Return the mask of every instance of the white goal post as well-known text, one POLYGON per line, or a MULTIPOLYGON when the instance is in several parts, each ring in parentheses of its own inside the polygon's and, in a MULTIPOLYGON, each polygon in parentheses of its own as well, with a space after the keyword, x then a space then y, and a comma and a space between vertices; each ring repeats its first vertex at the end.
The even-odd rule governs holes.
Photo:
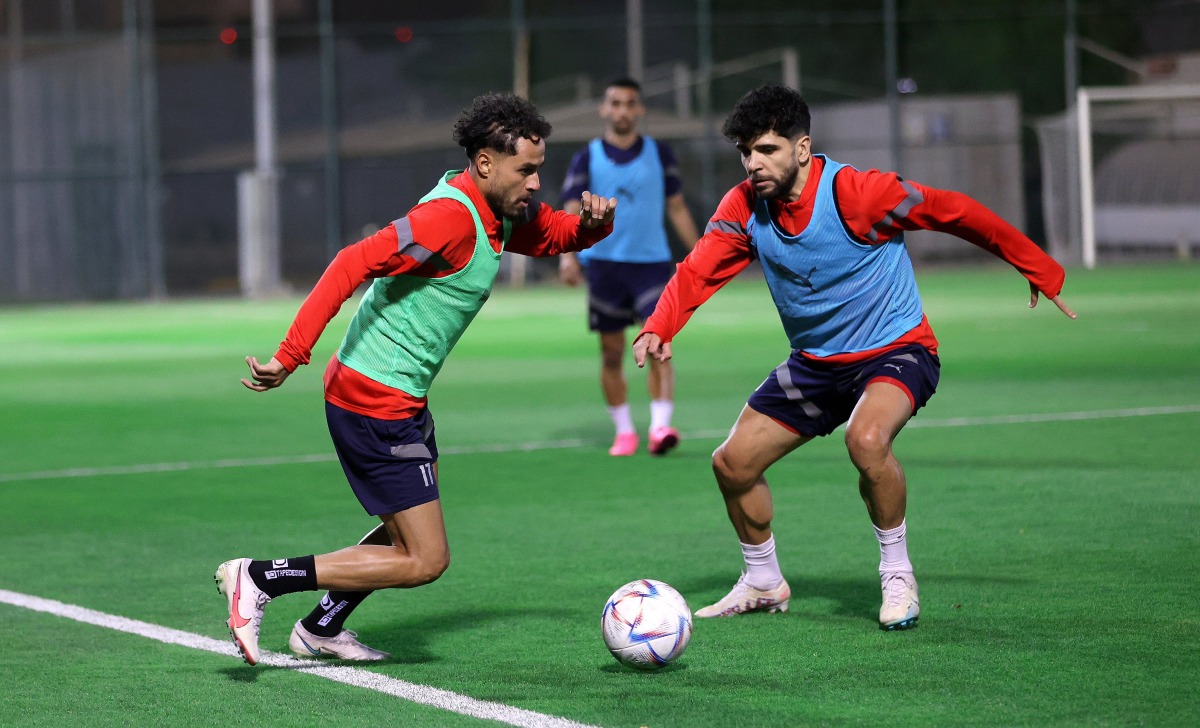
MULTIPOLYGON (((1087 269, 1095 268, 1097 258, 1097 222, 1099 217, 1109 235, 1130 237, 1133 242, 1176 246, 1182 256, 1188 253, 1191 245, 1200 245, 1200 187, 1170 190, 1159 199, 1131 195, 1130 205, 1120 201, 1097 205, 1094 147, 1096 104, 1127 104, 1131 112, 1124 114, 1127 121, 1136 120, 1144 127, 1149 120, 1164 141, 1176 144, 1185 159, 1173 159, 1169 147, 1164 157, 1159 147, 1159 159, 1171 162, 1173 167, 1200 169, 1200 84, 1111 87, 1081 87, 1077 89, 1077 129, 1082 260, 1087 269), (1163 102, 1163 108, 1154 107, 1154 102, 1163 102)), ((1151 187, 1171 184, 1165 169, 1155 170, 1156 158, 1148 156, 1138 160, 1144 168, 1149 167, 1150 178, 1119 180, 1121 185, 1151 187)), ((1138 124, 1130 123, 1132 138, 1138 139, 1138 124)))

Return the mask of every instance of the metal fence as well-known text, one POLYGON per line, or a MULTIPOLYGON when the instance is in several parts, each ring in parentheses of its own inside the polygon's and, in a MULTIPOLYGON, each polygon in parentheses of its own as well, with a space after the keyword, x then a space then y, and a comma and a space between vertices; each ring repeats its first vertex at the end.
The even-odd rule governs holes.
POLYGON ((86 299, 142 297, 165 293, 158 225, 156 131, 150 25, 139 22, 149 4, 129 1, 121 8, 119 27, 69 28, 69 32, 22 34, 20 3, 9 3, 7 39, 0 85, 0 300, 86 299))
MULTIPOLYGON (((238 175, 255 164, 249 4, 153 0, 0 0, 0 301, 125 298, 238 292, 238 175)), ((602 129, 594 107, 604 81, 628 72, 627 17, 574 0, 556 3, 460 3, 419 9, 385 2, 374 18, 352 18, 351 6, 326 0, 275 0, 283 279, 298 290, 312 284, 336 250, 403 214, 443 171, 466 161, 449 136, 457 112, 480 92, 524 87, 556 129, 549 141, 541 200, 554 204, 570 155, 602 129), (457 5, 470 6, 473 12, 454 18, 457 5)), ((737 157, 716 129, 741 93, 763 83, 794 83, 814 105, 814 145, 858 166, 892 166, 885 98, 885 19, 879 11, 778 9, 778 3, 644 0, 642 67, 649 113, 642 130, 672 142, 684 172, 686 196, 697 220, 706 220, 724 192, 743 176, 737 157), (852 126, 871 139, 846 137, 852 126)), ((1025 219, 1020 95, 1004 92, 964 97, 904 96, 899 108, 906 177, 975 194, 1018 224, 1025 219)), ((930 84, 943 91, 980 91, 968 82, 930 84)), ((931 256, 960 256, 957 245, 931 245, 931 256)), ((905 21, 910 35, 925 27, 916 15, 905 21)), ((534 280, 552 269, 534 266, 534 280)))

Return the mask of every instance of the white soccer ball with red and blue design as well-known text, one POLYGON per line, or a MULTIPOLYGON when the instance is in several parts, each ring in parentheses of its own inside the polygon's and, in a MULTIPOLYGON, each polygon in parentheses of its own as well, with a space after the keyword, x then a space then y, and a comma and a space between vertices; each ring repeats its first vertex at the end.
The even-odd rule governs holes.
POLYGON ((657 669, 668 665, 682 654, 690 642, 693 627, 691 611, 682 596, 675 589, 663 582, 649 579, 629 582, 616 590, 608 600, 601 615, 601 626, 604 642, 614 657, 623 664, 640 669, 657 669))

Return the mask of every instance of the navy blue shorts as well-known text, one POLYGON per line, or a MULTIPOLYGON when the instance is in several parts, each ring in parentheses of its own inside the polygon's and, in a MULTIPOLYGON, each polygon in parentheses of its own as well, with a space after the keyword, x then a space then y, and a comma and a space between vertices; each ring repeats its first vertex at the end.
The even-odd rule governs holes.
POLYGON ((438 458, 433 418, 427 407, 413 418, 394 420, 377 419, 348 411, 326 402, 326 412, 329 431, 344 472, 356 496, 368 514, 376 516, 400 512, 438 499, 439 493, 434 466, 438 458))
POLYGON ((585 267, 589 290, 588 307, 589 331, 612 332, 621 331, 639 321, 645 321, 653 312, 666 284, 674 273, 675 267, 672 262, 648 263, 626 263, 602 260, 589 260, 585 267))
POLYGON ((939 358, 921 345, 908 345, 856 364, 842 365, 825 364, 806 359, 797 350, 773 371, 748 400, 747 404, 754 410, 775 420, 785 427, 801 435, 812 437, 828 435, 848 419, 868 384, 874 381, 886 381, 896 385, 908 394, 914 415, 935 393, 940 374, 939 358))

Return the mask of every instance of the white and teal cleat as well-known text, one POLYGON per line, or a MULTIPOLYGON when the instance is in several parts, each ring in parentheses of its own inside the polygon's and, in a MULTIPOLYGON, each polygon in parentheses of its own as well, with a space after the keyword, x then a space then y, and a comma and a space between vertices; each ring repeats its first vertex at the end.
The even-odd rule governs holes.
POLYGON ((915 625, 918 620, 920 611, 917 584, 912 572, 888 572, 881 575, 881 584, 883 600, 879 615, 880 629, 890 631, 907 629, 915 625))

